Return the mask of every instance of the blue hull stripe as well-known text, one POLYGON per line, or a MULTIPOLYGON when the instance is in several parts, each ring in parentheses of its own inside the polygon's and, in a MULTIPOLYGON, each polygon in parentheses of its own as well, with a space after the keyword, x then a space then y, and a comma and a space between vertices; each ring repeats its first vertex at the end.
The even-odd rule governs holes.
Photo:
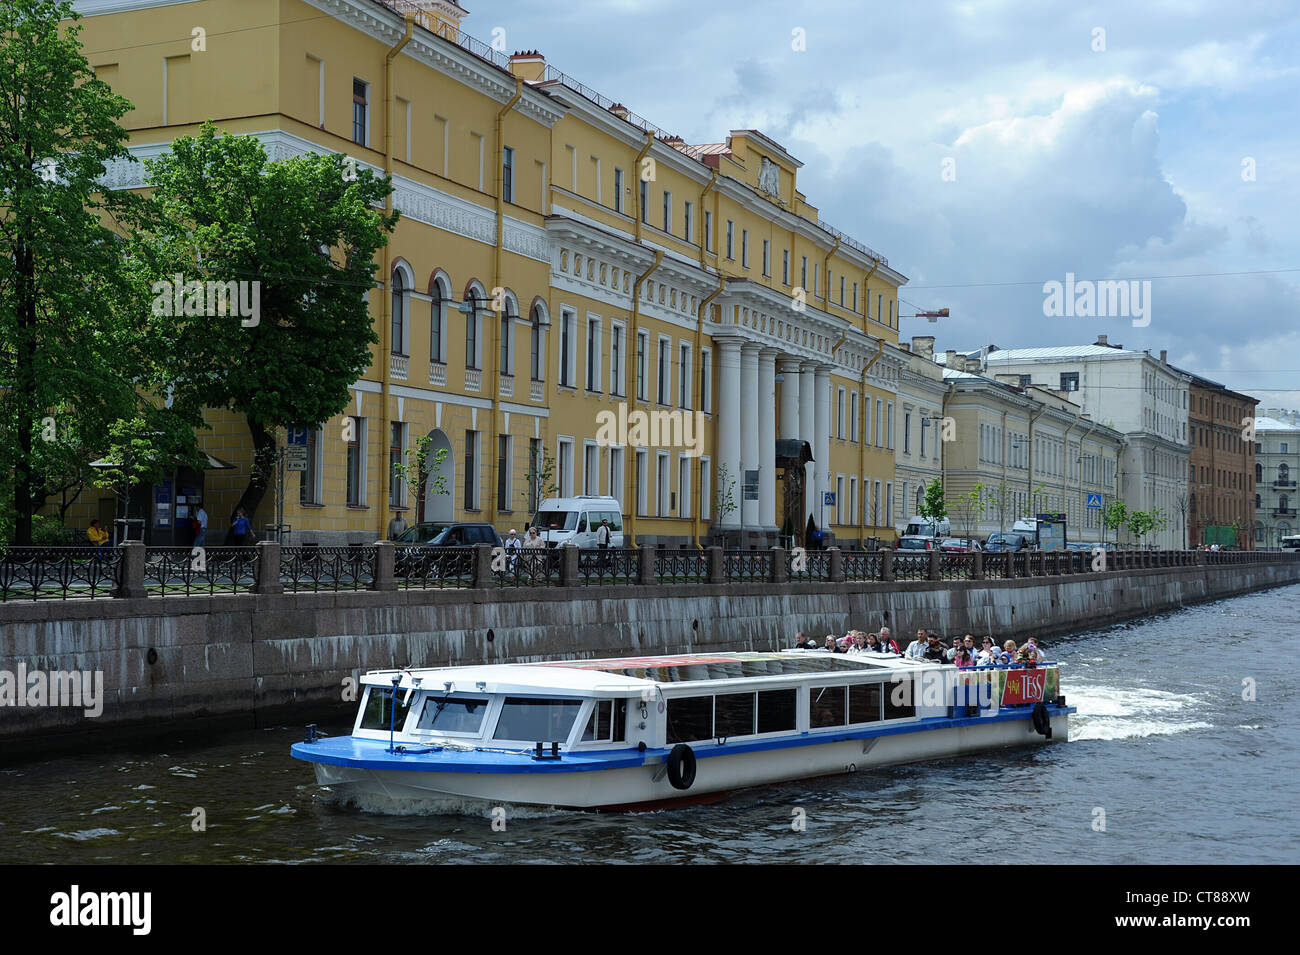
MULTIPOLYGON (((389 753, 387 740, 360 739, 349 736, 320 739, 313 743, 299 742, 291 747, 291 756, 306 761, 359 769, 471 773, 539 773, 582 772, 636 767, 664 762, 670 749, 648 749, 644 753, 629 749, 565 752, 560 759, 533 760, 531 753, 443 749, 405 742, 406 753, 389 753)), ((940 718, 895 725, 876 725, 836 732, 816 731, 788 737, 722 743, 704 742, 690 745, 699 759, 863 739, 1018 721, 1029 723, 1032 711, 1029 707, 1001 711, 996 716, 940 718)), ((1046 706, 1050 718, 1075 713, 1076 707, 1046 706)))

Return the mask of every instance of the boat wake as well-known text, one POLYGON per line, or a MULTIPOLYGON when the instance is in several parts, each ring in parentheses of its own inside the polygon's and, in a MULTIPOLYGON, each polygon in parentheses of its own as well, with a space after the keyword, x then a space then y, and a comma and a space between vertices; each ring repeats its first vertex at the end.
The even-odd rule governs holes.
POLYGON ((1081 686, 1074 684, 1068 702, 1079 709, 1071 719, 1070 740, 1121 740, 1173 734, 1194 730, 1212 728, 1212 724, 1187 717, 1204 703, 1194 696, 1149 689, 1134 689, 1105 686, 1081 686))
POLYGON ((336 808, 385 815, 422 816, 451 815, 491 819, 496 808, 504 808, 506 819, 542 818, 569 814, 573 810, 508 803, 495 803, 463 797, 443 796, 429 796, 416 799, 408 796, 397 799, 379 794, 366 792, 342 793, 326 790, 316 795, 322 804, 336 808))

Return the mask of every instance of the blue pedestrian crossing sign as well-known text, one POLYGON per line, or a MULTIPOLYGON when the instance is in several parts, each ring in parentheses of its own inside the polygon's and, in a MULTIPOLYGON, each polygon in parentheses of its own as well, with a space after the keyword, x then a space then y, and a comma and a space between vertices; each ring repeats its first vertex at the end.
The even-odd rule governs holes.
POLYGON ((1089 508, 1098 509, 1102 508, 1102 494, 1098 493, 1089 493, 1087 496, 1086 507, 1089 508))
POLYGON ((824 506, 835 506, 836 500, 836 496, 835 492, 824 492, 824 497, 823 502, 824 506))

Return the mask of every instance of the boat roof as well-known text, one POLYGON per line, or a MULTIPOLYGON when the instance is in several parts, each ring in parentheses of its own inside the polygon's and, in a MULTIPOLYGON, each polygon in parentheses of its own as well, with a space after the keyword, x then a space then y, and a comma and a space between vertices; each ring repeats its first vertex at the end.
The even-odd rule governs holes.
POLYGON ((440 683, 445 691, 458 693, 549 692, 611 692, 615 695, 639 692, 644 687, 662 684, 710 681, 733 681, 742 679, 839 672, 859 672, 875 668, 915 667, 915 663, 890 655, 843 655, 822 651, 793 650, 777 652, 731 652, 645 656, 583 660, 561 660, 524 664, 500 664, 444 668, 418 668, 372 671, 361 677, 366 685, 389 686, 398 674, 403 688, 437 689, 440 683))

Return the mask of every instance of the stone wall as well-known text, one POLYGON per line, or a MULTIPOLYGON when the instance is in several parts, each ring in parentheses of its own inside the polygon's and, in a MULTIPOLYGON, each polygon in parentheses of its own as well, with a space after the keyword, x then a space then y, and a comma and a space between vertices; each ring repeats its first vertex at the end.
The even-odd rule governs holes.
POLYGON ((814 636, 889 625, 900 644, 920 626, 948 634, 992 632, 999 639, 1066 633, 1259 589, 1300 582, 1300 560, 1288 555, 1276 561, 1233 565, 1153 568, 1047 578, 947 581, 509 588, 496 590, 417 590, 12 602, 0 605, 0 671, 102 670, 105 700, 102 715, 89 720, 79 708, 0 707, 0 753, 15 754, 66 742, 79 746, 99 733, 188 730, 206 723, 249 726, 301 720, 340 709, 344 679, 363 670, 401 665, 457 665, 686 651, 767 650, 791 645, 798 629, 814 636))

